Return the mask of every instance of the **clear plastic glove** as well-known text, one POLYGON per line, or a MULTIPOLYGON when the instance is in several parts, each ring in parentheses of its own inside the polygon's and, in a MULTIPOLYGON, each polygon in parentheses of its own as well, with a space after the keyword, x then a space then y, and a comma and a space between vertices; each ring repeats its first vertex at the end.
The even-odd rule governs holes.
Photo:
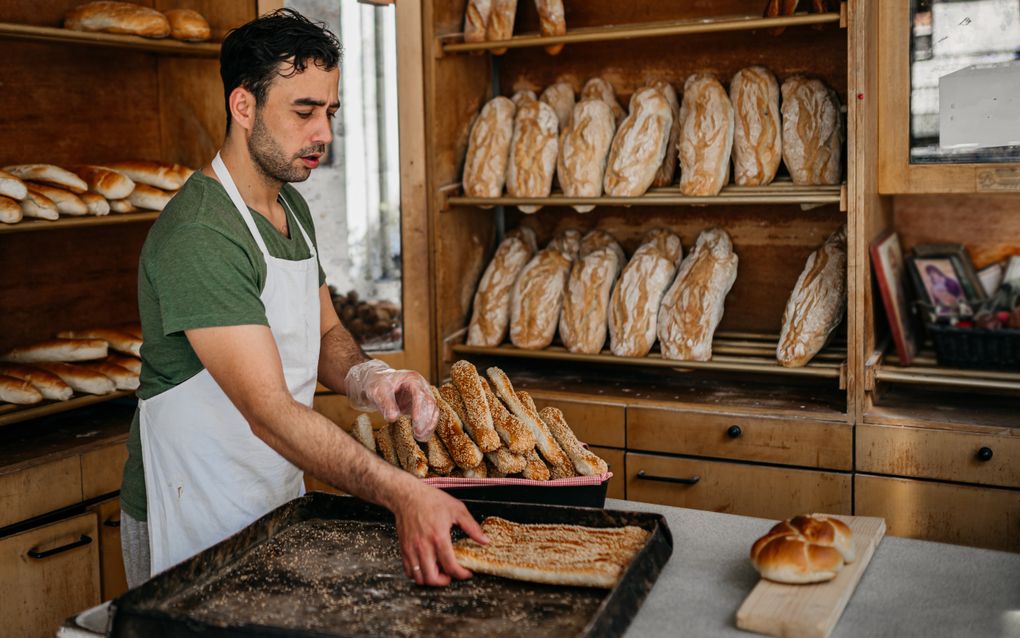
POLYGON ((411 417, 414 437, 423 443, 430 437, 438 421, 439 414, 429 383, 417 372, 410 370, 395 370, 380 360, 371 360, 352 367, 345 377, 346 394, 352 407, 364 411, 380 411, 387 422, 394 422, 403 414, 411 417))

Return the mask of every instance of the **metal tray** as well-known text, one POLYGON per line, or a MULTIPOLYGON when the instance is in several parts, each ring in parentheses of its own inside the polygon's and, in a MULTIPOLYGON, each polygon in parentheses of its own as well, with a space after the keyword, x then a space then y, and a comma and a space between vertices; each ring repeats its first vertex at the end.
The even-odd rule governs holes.
POLYGON ((385 509, 348 497, 313 492, 274 510, 242 531, 115 599, 112 637, 121 638, 258 636, 279 638, 379 636, 507 637, 622 636, 672 552, 672 538, 664 518, 655 514, 531 504, 465 501, 470 511, 478 519, 493 515, 524 523, 566 523, 600 527, 636 525, 652 532, 647 542, 612 590, 538 585, 479 574, 445 588, 418 587, 404 576, 393 516, 385 509))

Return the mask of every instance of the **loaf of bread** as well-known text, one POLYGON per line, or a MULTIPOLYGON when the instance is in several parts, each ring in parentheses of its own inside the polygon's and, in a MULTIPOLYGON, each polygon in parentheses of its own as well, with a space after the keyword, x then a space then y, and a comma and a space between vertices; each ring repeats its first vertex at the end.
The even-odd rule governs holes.
POLYGON ((557 442, 570 459, 577 473, 584 476, 590 476, 603 474, 608 471, 608 466, 605 461, 584 447, 567 424, 562 412, 557 408, 549 406, 539 412, 540 417, 550 430, 557 442))
POLYGON ((580 258, 573 264, 568 281, 559 324, 559 333, 564 345, 570 352, 592 354, 600 353, 606 341, 610 295, 625 262, 625 256, 619 244, 606 231, 596 230, 585 236, 580 253, 580 258))
POLYGON ((374 431, 370 419, 367 414, 359 414, 356 418, 351 430, 351 436, 369 450, 374 453, 376 452, 374 431))
POLYGON ((88 212, 88 208, 82 199, 74 193, 63 189, 41 184, 29 182, 27 186, 30 194, 40 195, 53 202, 57 209, 58 215, 77 216, 85 216, 88 212))
MULTIPOLYGON (((536 7, 540 18, 540 31, 542 36, 549 37, 563 35, 566 33, 566 27, 564 7, 562 0, 535 0, 536 7)), ((546 46, 545 49, 550 55, 557 55, 561 50, 565 46, 562 43, 546 46)))
POLYGON ((519 418, 509 412, 504 404, 495 396, 489 383, 484 378, 479 377, 485 394, 493 421, 493 425, 507 449, 512 453, 522 455, 533 449, 536 443, 532 432, 519 418))
POLYGON ((451 379, 464 404, 467 419, 465 423, 469 426, 474 439, 482 452, 490 452, 497 448, 501 445, 501 440, 494 427, 492 415, 488 403, 487 394, 483 387, 483 380, 479 377, 477 369, 469 361, 461 360, 454 363, 451 367, 450 373, 451 379))
POLYGON ((102 359, 108 355, 108 342, 97 339, 53 339, 15 348, 0 354, 0 361, 20 363, 57 362, 84 361, 102 359))
POLYGON ((847 248, 846 225, 844 224, 828 238, 824 244, 810 255, 797 281, 785 308, 779 342, 777 348, 777 360, 785 367, 800 367, 806 365, 824 346, 832 333, 842 321, 846 311, 847 299, 847 248))
POLYGON ((139 376, 127 369, 115 364, 103 360, 101 361, 89 362, 78 364, 78 367, 85 368, 101 374, 109 378, 114 383, 116 390, 136 390, 139 386, 139 376))
POLYGON ((798 76, 792 76, 784 81, 781 88, 782 100, 782 152, 783 160, 795 184, 802 185, 840 184, 842 129, 839 100, 836 94, 819 80, 798 76))
POLYGON ((79 177, 73 173, 55 165, 47 164, 24 164, 4 167, 4 171, 15 176, 21 180, 41 183, 65 189, 75 193, 84 193, 87 189, 87 184, 79 177))
MULTIPOLYGON (((560 136, 560 148, 557 164, 558 181, 565 197, 599 197, 602 193, 603 183, 609 151, 615 132, 616 125, 610 105, 596 98, 587 98, 578 103, 574 108, 568 124, 560 136)), ((595 205, 573 205, 574 209, 581 213, 591 211, 595 205)))
POLYGON ((8 376, 0 375, 0 403, 7 403, 21 405, 27 405, 37 403, 43 400, 43 395, 29 382, 25 380, 8 376))
POLYGON ((211 34, 210 26, 206 18, 196 11, 189 9, 171 9, 164 12, 170 26, 170 36, 174 39, 191 42, 199 42, 208 40, 211 34))
POLYGON ((192 171, 186 167, 174 164, 170 165, 147 161, 128 161, 124 162, 105 163, 104 166, 125 175, 138 184, 145 184, 164 190, 174 191, 179 189, 185 182, 192 171))
MULTIPOLYGON (((527 465, 527 460, 524 455, 514 454, 505 447, 501 446, 497 450, 485 453, 486 460, 501 474, 505 476, 522 472, 527 465)), ((493 471, 489 471, 489 476, 493 475, 493 471)))
POLYGON ((779 105, 779 87, 775 77, 769 70, 761 66, 753 66, 738 71, 730 82, 730 100, 734 110, 735 127, 732 153, 735 184, 742 186, 758 186, 770 184, 774 178, 782 157, 782 130, 779 105))
POLYGON ((449 475, 452 470, 456 467, 445 446, 437 434, 433 433, 426 444, 426 452, 429 466, 432 472, 438 475, 443 476, 449 475))
POLYGON ((519 348, 536 350, 545 348, 551 343, 555 334, 562 306, 565 287, 572 261, 568 255, 554 247, 547 247, 535 255, 522 270, 513 286, 511 298, 510 338, 512 343, 519 348))
POLYGON ((541 94, 539 100, 551 106, 557 115, 559 130, 562 131, 565 129, 569 121, 573 111, 575 103, 574 87, 567 82, 560 81, 548 86, 541 94))
POLYGON ((27 197, 27 189, 26 185, 22 179, 6 171, 0 170, 0 196, 9 198, 20 201, 27 197))
POLYGON ((140 357, 140 348, 143 343, 141 339, 120 330, 105 328, 94 328, 90 329, 68 330, 58 332, 57 337, 63 339, 100 339, 107 342, 110 348, 116 351, 136 357, 140 357))
POLYGON ((395 466, 400 467, 400 462, 396 452, 396 446, 393 437, 392 425, 386 424, 381 427, 373 430, 373 434, 375 441, 375 446, 380 456, 388 463, 395 466))
POLYGON ((604 189, 607 195, 626 197, 642 196, 652 183, 665 157, 673 118, 671 107, 665 95, 658 89, 651 87, 643 87, 632 96, 629 107, 630 111, 617 131, 610 149, 604 181, 604 189))
POLYGON ((653 83, 652 87, 658 89, 665 97, 669 103, 672 114, 672 123, 670 127, 668 141, 665 155, 652 183, 652 187, 662 187, 672 185, 674 178, 678 157, 678 143, 680 127, 680 104, 675 90, 671 84, 661 80, 653 83))
POLYGON ((164 38, 170 34, 170 23, 165 15, 151 8, 131 3, 101 0, 81 5, 70 10, 65 16, 64 27, 72 30, 135 35, 153 38, 164 38))
POLYGON ((608 81, 600 77, 595 77, 588 80, 582 89, 580 99, 582 100, 590 98, 599 99, 611 107, 616 123, 618 128, 626 116, 626 112, 617 100, 614 89, 608 81))
POLYGON ((546 481, 550 480, 550 472, 549 468, 539 455, 536 449, 533 449, 525 455, 526 468, 522 471, 522 475, 525 479, 539 481, 546 481))
POLYGON ((440 394, 456 415, 464 430, 483 453, 497 449, 501 445, 499 437, 491 427, 485 428, 482 422, 484 418, 492 419, 488 409, 487 403, 483 406, 473 405, 470 414, 462 396, 453 384, 447 383, 439 387, 440 394), (484 407, 484 412, 479 408, 484 407))
POLYGON ((682 251, 679 237, 665 230, 658 229, 647 234, 644 241, 624 268, 613 290, 610 301, 608 326, 611 352, 617 356, 642 357, 648 354, 655 342, 658 313, 663 296, 673 280, 682 251))
POLYGON ((764 578, 777 582, 796 584, 822 582, 833 579, 846 563, 852 563, 856 557, 852 531, 844 522, 834 517, 814 514, 799 516, 780 522, 752 545, 750 556, 753 565, 764 578))
POLYGON ((734 253, 729 235, 723 229, 714 228, 703 231, 699 236, 694 248, 680 265, 674 283, 663 298, 658 317, 658 334, 663 358, 690 361, 707 361, 711 359, 713 335, 723 315, 725 299, 737 276, 738 256, 734 253))
POLYGON ((117 171, 102 166, 88 165, 82 165, 71 168, 87 185, 89 191, 97 193, 107 199, 123 199, 129 197, 135 187, 135 183, 127 176, 117 171))
POLYGON ((473 308, 466 341, 468 345, 491 347, 498 345, 505 339, 510 319, 512 289, 521 271, 532 257, 533 252, 524 239, 517 237, 507 237, 499 246, 482 277, 474 297, 473 308))
POLYGON ((0 365, 0 375, 26 381, 32 385, 41 395, 43 399, 58 401, 70 399, 73 394, 73 389, 57 376, 39 368, 19 364, 5 363, 0 365))
POLYGON ((23 218, 22 205, 19 201, 0 194, 0 223, 12 224, 20 222, 23 218))
MULTIPOLYGON (((523 95, 517 103, 506 182, 507 193, 512 197, 545 197, 550 194, 558 152, 558 120, 555 112, 548 104, 523 95)), ((541 206, 525 205, 517 207, 524 213, 535 213, 541 206)))
POLYGON ((685 82, 681 113, 681 125, 678 145, 681 168, 680 189, 685 196, 710 196, 718 194, 728 180, 734 131, 734 112, 727 93, 715 76, 709 73, 697 73, 689 76, 685 82))
POLYGON ((473 123, 469 137, 462 182, 465 196, 495 198, 502 194, 506 176, 511 140, 513 136, 516 107, 513 101, 505 97, 499 96, 487 102, 473 123))
POLYGON ((413 435, 412 419, 408 416, 401 416, 392 426, 392 436, 400 466, 406 471, 420 478, 424 478, 428 471, 428 464, 426 455, 420 448, 413 435))
POLYGON ((102 395, 111 393, 116 389, 114 381, 102 373, 83 366, 59 362, 37 362, 32 365, 50 372, 59 377, 76 392, 87 394, 102 395))
POLYGON ((137 184, 128 199, 131 204, 138 209, 147 210, 162 211, 176 193, 164 191, 158 188, 145 184, 137 184))
POLYGON ((462 422, 453 409, 444 399, 437 388, 432 387, 433 395, 440 413, 435 431, 444 445, 454 463, 461 469, 474 468, 483 463, 483 454, 465 430, 462 422))
POLYGON ((547 426, 541 419, 529 395, 525 392, 516 392, 504 371, 497 367, 491 367, 486 370, 494 391, 503 401, 509 410, 531 430, 536 442, 536 447, 546 461, 555 466, 569 465, 570 461, 552 435, 547 426))
MULTIPOLYGON (((512 37, 517 7, 517 0, 492 0, 492 4, 485 39, 489 41, 498 41, 507 40, 512 37)), ((506 48, 492 49, 492 55, 501 55, 506 52, 506 48)))
POLYGON ((140 375, 142 366, 140 359, 132 356, 125 356, 117 354, 110 354, 104 361, 124 368, 130 371, 136 376, 140 375))
POLYGON ((27 197, 20 202, 23 217, 27 217, 50 220, 57 220, 59 215, 56 203, 33 188, 29 188, 27 197))
POLYGON ((111 210, 110 203, 101 195, 91 192, 87 192, 80 195, 87 208, 89 215, 98 216, 108 215, 111 210))
POLYGON ((465 11, 464 34, 464 42, 482 42, 486 40, 486 33, 491 13, 492 5, 492 0, 469 0, 465 11))
POLYGON ((530 228, 526 226, 518 226, 505 232, 505 238, 516 238, 524 242, 531 254, 533 254, 538 251, 537 242, 537 237, 534 231, 530 228))
POLYGON ((581 246, 582 237, 579 231, 572 229, 565 229, 551 240, 547 245, 547 249, 554 249, 559 251, 572 261, 577 260, 581 246))

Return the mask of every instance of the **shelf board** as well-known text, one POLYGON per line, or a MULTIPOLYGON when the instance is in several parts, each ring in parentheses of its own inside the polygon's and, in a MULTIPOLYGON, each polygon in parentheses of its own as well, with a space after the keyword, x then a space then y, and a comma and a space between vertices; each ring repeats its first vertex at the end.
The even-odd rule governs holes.
POLYGON ((934 363, 932 358, 924 357, 920 363, 916 360, 913 365, 905 367, 881 364, 877 365, 874 370, 874 378, 876 382, 881 382, 967 390, 981 389, 986 390, 1016 392, 1020 391, 1020 372, 964 369, 959 369, 940 366, 934 363))
POLYGON ((800 13, 790 16, 767 18, 756 15, 721 16, 712 18, 692 20, 676 20, 571 29, 559 36, 543 36, 532 33, 519 35, 508 40, 467 43, 463 41, 463 33, 442 37, 436 49, 443 54, 462 53, 477 51, 547 46, 557 44, 571 44, 656 37, 712 33, 836 23, 841 23, 841 14, 837 12, 821 13, 800 13))
POLYGON ((46 401, 36 404, 26 405, 0 404, 0 427, 59 413, 124 397, 132 396, 134 391, 123 390, 103 395, 79 395, 65 401, 46 401))
POLYGON ((0 23, 0 39, 33 41, 110 47, 145 51, 169 55, 214 58, 218 58, 221 46, 217 43, 189 43, 171 39, 153 39, 130 35, 77 31, 68 29, 9 23, 0 23))
POLYGON ((26 220, 13 224, 0 224, 0 234, 9 233, 41 231, 119 224, 143 222, 148 222, 156 219, 160 213, 156 210, 136 213, 112 213, 108 215, 98 217, 94 216, 62 217, 57 220, 46 220, 34 219, 26 220))

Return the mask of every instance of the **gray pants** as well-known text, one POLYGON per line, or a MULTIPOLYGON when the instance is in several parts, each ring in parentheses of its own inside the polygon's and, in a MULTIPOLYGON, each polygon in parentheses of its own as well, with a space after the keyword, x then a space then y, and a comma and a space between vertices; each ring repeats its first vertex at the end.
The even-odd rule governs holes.
POLYGON ((143 583, 150 578, 151 574, 149 536, 147 522, 136 520, 121 510, 121 523, 120 527, 122 554, 128 587, 133 588, 143 583))

